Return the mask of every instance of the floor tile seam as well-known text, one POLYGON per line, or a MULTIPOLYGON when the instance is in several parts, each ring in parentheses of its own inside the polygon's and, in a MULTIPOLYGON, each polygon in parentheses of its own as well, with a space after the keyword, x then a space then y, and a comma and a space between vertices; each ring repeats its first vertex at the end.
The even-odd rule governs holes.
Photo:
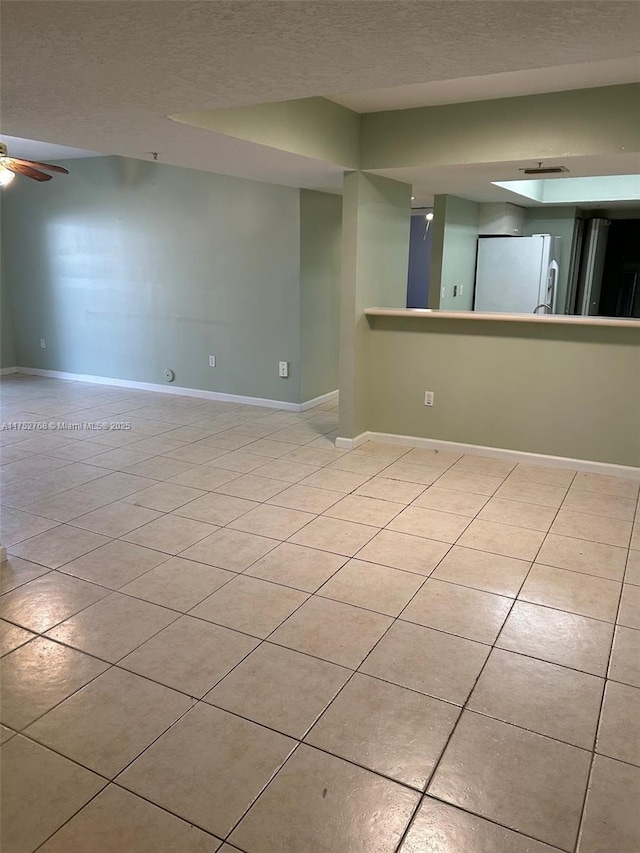
POLYGON ((33 849, 33 853, 37 853, 48 841, 52 839, 55 834, 59 831, 82 811, 87 806, 91 803, 101 794, 105 791, 109 784, 108 780, 105 780, 105 784, 69 817, 63 821, 61 825, 59 826, 34 848, 33 849))
POLYGON ((614 627, 609 646, 609 651, 605 668, 605 685, 600 700, 596 730, 594 741, 594 748, 588 772, 586 789, 583 798, 574 846, 574 851, 577 850, 581 838, 585 820, 587 805, 587 801, 593 776, 595 760, 598 746, 598 739, 600 734, 603 717, 604 706, 608 683, 614 644, 622 598, 624 588, 623 584, 621 584, 616 611, 614 627))
MULTIPOLYGON (((618 580, 618 579, 599 574, 594 574, 590 572, 583 571, 577 568, 570 568, 563 566, 556 565, 543 559, 540 561, 537 560, 533 562, 534 566, 556 569, 568 572, 575 574, 594 578, 598 580, 603 580, 618 584, 623 584, 624 582, 622 578, 618 580)), ((630 549, 621 549, 628 552, 630 549)), ((610 546, 613 547, 622 547, 620 546, 610 546)))
MULTIPOLYGON (((636 549, 631 547, 633 541, 630 541, 630 546, 627 554, 627 558, 625 564, 625 568, 623 576, 623 584, 628 582, 626 580, 627 574, 629 567, 629 560, 631 555, 631 551, 635 551, 636 549)), ((634 518, 639 517, 636 523, 635 519, 633 524, 640 524, 640 517, 637 516, 640 512, 640 490, 636 500, 636 509, 634 514, 634 518)), ((633 540, 633 532, 634 528, 632 525, 632 535, 631 540, 633 540)), ((640 581, 638 584, 631 584, 634 585, 640 585, 640 581)), ((640 549, 640 543, 639 546, 640 549)))

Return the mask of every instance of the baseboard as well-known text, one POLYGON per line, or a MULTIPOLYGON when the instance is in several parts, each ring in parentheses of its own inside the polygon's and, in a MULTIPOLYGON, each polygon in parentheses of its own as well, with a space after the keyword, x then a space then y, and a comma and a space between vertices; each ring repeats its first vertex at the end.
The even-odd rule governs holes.
POLYGON ((360 434, 352 439, 338 437, 334 440, 336 447, 349 450, 354 449, 369 441, 374 441, 416 448, 420 448, 462 453, 470 455, 477 455, 552 468, 567 468, 583 472, 601 474, 632 479, 640 479, 640 468, 618 464, 556 456, 520 451, 411 436, 368 431, 360 434))
POLYGON ((14 366, 15 367, 10 367, 0 368, 0 375, 6 375, 13 374, 18 372, 18 368, 14 366))
POLYGON ((142 382, 98 376, 71 373, 67 372, 19 366, 15 368, 4 368, 6 372, 40 376, 94 384, 155 392, 218 401, 252 405, 278 409, 293 412, 302 412, 319 405, 338 396, 338 392, 334 391, 301 404, 264 398, 253 397, 199 389, 142 382))
POLYGON ((316 407, 326 402, 329 402, 334 400, 338 400, 339 393, 338 390, 334 390, 325 394, 312 399, 300 404, 299 411, 303 412, 316 407))

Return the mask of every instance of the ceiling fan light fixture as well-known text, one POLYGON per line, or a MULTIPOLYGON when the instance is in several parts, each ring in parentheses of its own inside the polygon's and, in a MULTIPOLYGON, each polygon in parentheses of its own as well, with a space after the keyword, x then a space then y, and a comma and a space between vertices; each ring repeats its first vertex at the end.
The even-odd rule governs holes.
POLYGON ((11 171, 0 165, 0 186, 6 186, 12 182, 16 175, 11 171))

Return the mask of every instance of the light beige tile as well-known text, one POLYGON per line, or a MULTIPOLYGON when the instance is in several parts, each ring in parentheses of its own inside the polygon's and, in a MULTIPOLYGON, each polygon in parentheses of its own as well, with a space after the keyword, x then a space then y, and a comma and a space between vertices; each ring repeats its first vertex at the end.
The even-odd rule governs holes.
POLYGON ((16 730, 21 730, 97 676, 108 668, 108 664, 39 636, 27 645, 19 648, 3 660, 2 697, 2 722, 16 730))
POLYGON ((515 467, 515 463, 502 459, 477 455, 466 455, 454 463, 451 469, 454 472, 461 472, 490 475, 503 478, 507 477, 515 467))
POLYGON ((291 588, 246 576, 237 576, 190 611, 192 615, 257 637, 265 638, 299 607, 309 596, 305 593, 291 588))
POLYGON ((301 484, 306 486, 326 489, 346 494, 351 492, 364 484, 369 478, 369 476, 352 472, 323 468, 312 474, 301 481, 301 484))
POLYGON ((537 553, 544 538, 544 533, 519 527, 475 519, 469 526, 457 542, 461 546, 524 560, 533 560, 537 553))
POLYGON ((327 552, 288 543, 282 543, 247 569, 244 574, 309 592, 314 592, 343 566, 348 558, 327 552))
POLYGON ((424 485, 391 479, 382 475, 372 478, 356 490, 355 494, 363 496, 392 502, 407 505, 424 492, 424 485))
POLYGON ((572 485, 576 489, 604 494, 629 498, 637 498, 640 487, 640 482, 636 479, 619 478, 610 476, 586 473, 577 473, 572 485))
POLYGON ((500 498, 545 506, 558 509, 562 503, 567 493, 567 489, 561 486, 535 482, 517 480, 510 477, 500 487, 496 493, 496 497, 500 498))
POLYGON ((107 590, 90 583, 55 572, 51 572, 13 590, 2 597, 1 603, 2 617, 32 631, 41 633, 107 595, 107 590))
POLYGON ((77 814, 40 848, 41 853, 84 853, 94 848, 102 853, 121 853, 126 850, 138 853, 214 853, 219 842, 214 837, 133 794, 114 785, 110 785, 77 814))
POLYGON ((449 549, 449 545, 441 542, 387 530, 382 530, 358 552, 358 559, 364 560, 428 576, 442 559, 449 549))
POLYGON ((631 523, 615 519, 607 518, 560 509, 550 531, 556 534, 578 538, 626 548, 629 544, 631 533, 631 523))
POLYGON ((623 548, 571 537, 548 534, 536 558, 537 562, 612 580, 621 581, 624 574, 625 563, 627 551, 623 548))
POLYGON ((597 577, 588 576, 572 571, 534 564, 519 594, 518 599, 611 622, 615 621, 621 589, 621 583, 597 577))
POLYGON ((51 638, 72 646, 107 661, 116 662, 178 617, 176 612, 142 601, 115 592, 62 623, 48 633, 51 638))
POLYGON ((287 487, 286 481, 271 479, 251 474, 252 475, 243 475, 238 478, 217 487, 216 491, 224 494, 260 502, 265 501, 283 491, 287 487))
POLYGON ((401 619, 477 641, 491 644, 495 641, 512 605, 512 599, 430 578, 419 591, 402 612, 401 619))
POLYGON ((118 783, 190 822, 222 837, 226 836, 294 748, 295 741, 275 732, 203 703, 199 703, 160 738, 118 778, 118 783))
POLYGON ((8 554, 7 559, 0 564, 1 590, 3 594, 12 590, 36 578, 48 573, 49 569, 41 565, 36 564, 8 554))
POLYGON ((375 527, 321 516, 312 521, 291 538, 292 543, 328 551, 346 556, 353 556, 380 531, 375 527))
POLYGON ((188 616, 183 616, 128 655, 118 665, 199 699, 256 647, 258 641, 241 633, 188 616))
POLYGON ((625 683, 640 688, 640 631, 618 625, 615 632, 608 677, 612 680, 625 683))
POLYGON ((115 538, 123 535, 159 517, 159 512, 127 503, 123 501, 118 501, 102 507, 84 515, 76 518, 72 521, 73 526, 88 530, 115 538))
POLYGON ((636 505, 636 499, 581 490, 571 488, 563 504, 563 509, 627 521, 633 521, 636 505))
POLYGON ((126 542, 114 540, 90 553, 64 566, 63 571, 68 574, 88 580, 111 589, 117 589, 165 561, 169 556, 163 553, 126 542))
POLYGON ((632 628, 640 629, 640 587, 628 584, 624 584, 617 621, 622 625, 632 628))
POLYGON ((358 667, 392 622, 391 617, 341 603, 313 596, 270 637, 271 642, 353 669, 358 667))
POLYGON ((39 517, 31 513, 8 507, 4 507, 0 519, 0 540, 6 547, 15 545, 31 537, 57 526, 57 522, 49 518, 39 517))
POLYGON ((198 443, 193 443, 182 445, 163 454, 168 458, 190 463, 194 466, 205 464, 226 453, 224 449, 220 448, 216 448, 198 443))
POLYGON ((413 506, 470 517, 475 517, 488 500, 486 496, 443 488, 434 485, 427 489, 414 501, 413 506))
POLYGON ((596 744, 596 751, 601 754, 636 765, 640 765, 640 689, 635 687, 608 680, 605 692, 599 729, 596 744))
MULTIPOLYGON (((640 550, 640 523, 635 522, 633 525, 630 547, 636 550, 640 550)), ((636 520, 639 516, 636 512, 636 520)))
POLYGON ((35 455, 28 459, 7 464, 3 466, 3 481, 8 482, 16 480, 20 481, 26 478, 39 478, 47 472, 70 465, 66 460, 53 458, 42 455, 35 455))
POLYGON ((461 706, 465 702, 490 651, 489 647, 469 640, 406 622, 396 621, 361 666, 362 672, 461 706))
POLYGON ((443 451, 438 449, 422 448, 412 448, 404 455, 403 460, 406 463, 423 465, 438 468, 445 470, 455 463, 463 454, 452 452, 443 451))
POLYGON ((141 477, 121 472, 109 473, 105 472, 105 476, 101 478, 82 485, 79 490, 92 495, 100 495, 115 500, 123 498, 154 485, 154 481, 148 478, 141 477))
POLYGON ((67 522, 88 512, 103 506, 112 500, 108 497, 97 495, 91 495, 78 489, 69 489, 50 496, 38 498, 31 502, 24 505, 24 509, 37 515, 52 519, 59 522, 67 522))
POLYGON ((268 461, 266 457, 261 456, 256 453, 249 453, 244 450, 235 450, 215 458, 210 464, 214 467, 226 470, 234 471, 240 473, 249 473, 263 465, 268 461))
POLYGON ((409 448, 406 446, 379 441, 369 440, 357 448, 355 452, 359 454, 372 454, 392 460, 398 459, 409 452, 409 448))
POLYGON ((272 459, 259 467, 254 472, 256 476, 268 478, 283 481, 287 483, 297 483, 314 474, 319 470, 317 466, 283 459, 272 459))
POLYGON ((107 469, 122 471, 131 467, 150 458, 151 454, 147 453, 140 453, 128 447, 120 447, 116 449, 109 450, 96 456, 92 457, 91 462, 93 466, 98 466, 107 469))
POLYGON ((69 464, 55 470, 49 471, 41 475, 41 479, 45 482, 50 482, 65 488, 73 488, 78 487, 102 477, 106 472, 99 462, 94 463, 94 459, 99 459, 102 455, 91 457, 91 464, 79 463, 75 463, 69 464))
POLYGON ((640 845, 640 823, 637 805, 640 800, 640 769, 599 755, 595 755, 578 847, 579 853, 606 853, 614 850, 618 853, 636 853, 640 845))
POLYGON ((106 781, 90 771, 25 738, 17 735, 4 744, 1 751, 4 783, 2 787, 2 828, 1 835, 3 850, 13 853, 30 853, 66 822, 104 787, 106 781))
POLYGON ((183 552, 182 557, 237 572, 242 572, 275 547, 279 541, 247 533, 228 529, 220 529, 215 533, 183 552))
POLYGON ((498 647, 601 676, 605 676, 612 640, 613 626, 608 623, 553 609, 523 602, 516 602, 496 643, 498 647))
POLYGON ((174 510, 175 515, 186 517, 211 524, 223 526, 231 522, 260 505, 256 502, 211 492, 174 510))
POLYGON ((10 548, 12 554, 27 560, 35 562, 53 569, 58 568, 76 558, 96 549, 109 541, 107 537, 94 533, 78 529, 62 523, 50 530, 32 537, 10 548))
POLYGON ((636 585, 640 585, 640 552, 635 550, 629 550, 625 574, 624 577, 625 583, 636 585))
POLYGON ((158 483, 150 487, 136 492, 125 499, 127 503, 163 512, 170 512, 204 495, 205 491, 171 483, 158 483))
POLYGON ((16 734, 15 732, 7 727, 0 725, 0 745, 4 744, 16 734))
POLYGON ((403 510, 404 504, 358 495, 348 495, 324 512, 326 516, 349 521, 381 527, 386 525, 403 510))
POLYGON ((444 853, 502 853, 555 853, 556 849, 493 823, 427 796, 423 800, 398 853, 435 853, 440 850, 444 853))
POLYGON ((188 697, 130 673, 113 667, 31 725, 27 731, 28 736, 110 779, 117 774, 192 706, 193 701, 188 697))
POLYGON ((263 643, 204 697, 205 701, 297 738, 301 738, 317 719, 352 674, 350 670, 322 660, 268 643, 263 643))
POLYGON ((236 472, 200 465, 202 466, 194 467, 185 472, 173 477, 167 482, 206 491, 211 491, 228 484, 235 480, 240 479, 241 475, 236 472))
MULTIPOLYGON (((294 455, 299 451, 298 446, 293 444, 281 441, 276 441, 263 437, 246 446, 247 452, 274 459, 280 458, 290 454, 287 458, 291 461, 297 461, 315 466, 322 466, 332 459, 325 459, 324 461, 314 461, 314 456, 302 455, 301 459, 294 455)), ((247 424, 238 429, 248 434, 257 435, 259 431, 265 436, 269 435, 274 432, 273 428, 268 426, 262 427, 255 425, 247 424)), ((301 452, 307 448, 300 448, 301 452)), ((320 456, 321 460, 324 458, 320 456)))
POLYGON ((446 512, 441 512, 410 506, 405 509, 388 525, 388 529, 452 544, 459 538, 469 523, 469 518, 446 512))
POLYGON ((593 749, 604 684, 603 679, 553 664, 494 648, 468 702, 468 708, 503 721, 589 750, 593 749))
POLYGON ((246 850, 258 850, 262 853, 276 853, 283 850, 328 853, 336 849, 336 839, 347 839, 349 853, 369 853, 395 851, 419 798, 419 794, 352 764, 302 744, 268 787, 231 835, 230 841, 246 850))
POLYGON ((299 485, 293 485, 267 501, 268 504, 317 514, 321 513, 340 500, 340 494, 334 491, 299 485))
POLYGON ((169 554, 176 555, 215 532, 217 528, 213 525, 171 514, 162 516, 122 537, 126 541, 169 554))
POLYGON ((468 492, 481 495, 490 496, 494 494, 498 488, 502 486, 504 479, 499 477, 488 474, 473 473, 451 469, 440 476, 438 480, 438 487, 459 491, 468 492))
POLYGON ((418 484, 424 487, 429 485, 436 481, 442 474, 442 469, 438 467, 433 467, 407 462, 404 458, 386 467, 381 473, 387 478, 413 484, 418 484))
POLYGON ((262 504, 229 524, 228 528, 282 540, 287 539, 314 519, 317 515, 297 510, 262 504))
POLYGON ((498 522, 544 532, 548 531, 554 519, 556 511, 551 508, 535 504, 531 504, 494 497, 486 505, 478 515, 479 520, 498 522))
POLYGON ((331 753, 418 789, 422 789, 436 764, 459 715, 459 710, 452 705, 377 679, 357 673, 325 712, 306 738, 307 742, 331 753))
POLYGON ((398 616, 405 606, 420 587, 425 580, 422 576, 373 563, 357 560, 351 560, 318 590, 318 595, 392 616, 398 616))
POLYGON ((4 620, 0 620, 0 656, 6 655, 33 639, 36 635, 29 631, 23 629, 4 620))
POLYGON ((510 481, 519 480, 543 484, 565 487, 569 487, 574 479, 576 472, 570 469, 544 467, 525 464, 521 463, 516 466, 509 478, 510 481))
POLYGON ((508 827, 567 850, 572 850, 576 840, 591 758, 589 752, 465 710, 427 791, 432 795, 508 827))
POLYGON ((327 468, 331 470, 337 470, 350 471, 354 473, 371 476, 375 476, 389 466, 389 460, 372 454, 365 455, 352 452, 349 452, 342 455, 330 463, 327 468))
POLYGON ((531 566, 530 562, 461 547, 456 545, 447 554, 433 573, 433 577, 473 588, 515 598, 531 566))
POLYGON ((233 578, 236 574, 221 569, 178 557, 174 557, 145 573, 122 588, 122 592, 162 606, 185 612, 189 610, 209 595, 233 578))
MULTIPOLYGON (((163 456, 154 456, 153 458, 138 462, 123 469, 128 473, 145 477, 156 480, 163 481, 188 471, 192 469, 192 463, 170 458, 163 456)), ((138 442, 133 449, 138 450, 138 442)))

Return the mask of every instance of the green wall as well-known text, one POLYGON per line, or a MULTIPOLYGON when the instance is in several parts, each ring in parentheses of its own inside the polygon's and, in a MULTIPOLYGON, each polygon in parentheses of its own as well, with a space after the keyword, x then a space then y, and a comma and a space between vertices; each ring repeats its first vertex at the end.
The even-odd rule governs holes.
POLYGON ((375 306, 403 308, 406 304, 406 287, 409 254, 411 185, 370 174, 355 172, 344 175, 340 310, 340 354, 339 387, 340 392, 339 437, 352 438, 367 429, 368 413, 367 391, 369 364, 369 325, 364 312, 366 308, 375 306))
POLYGON ((301 401, 300 350, 300 191, 294 189, 119 157, 78 159, 68 163, 71 174, 44 184, 18 179, 3 193, 4 209, 3 247, 4 271, 12 290, 17 363, 22 366, 164 384, 163 371, 168 367, 176 371, 175 385, 294 402, 301 401), (278 360, 290 361, 290 379, 278 378, 278 360), (217 368, 208 368, 208 354, 217 356, 217 368), (46 349, 40 349, 40 338, 46 339, 46 349))
POLYGON ((428 318, 372 318, 369 353, 369 413, 367 430, 635 466, 640 466, 640 327, 617 328, 527 323, 516 323, 428 318), (434 408, 423 406, 425 389, 435 391, 434 408))
POLYGON ((564 313, 571 256, 571 252, 577 211, 576 207, 555 207, 551 208, 527 208, 523 236, 530 236, 537 233, 545 233, 561 237, 559 265, 557 313, 564 313))
POLYGON ((301 190, 300 197, 300 372, 301 401, 310 400, 338 388, 340 271, 342 205, 340 196, 315 191, 301 190))
POLYGON ((479 203, 448 195, 436 197, 434 222, 436 218, 442 219, 442 230, 438 230, 434 235, 441 242, 436 254, 435 264, 440 270, 439 278, 432 279, 433 283, 432 291, 437 297, 440 310, 472 310, 479 220, 479 203))

